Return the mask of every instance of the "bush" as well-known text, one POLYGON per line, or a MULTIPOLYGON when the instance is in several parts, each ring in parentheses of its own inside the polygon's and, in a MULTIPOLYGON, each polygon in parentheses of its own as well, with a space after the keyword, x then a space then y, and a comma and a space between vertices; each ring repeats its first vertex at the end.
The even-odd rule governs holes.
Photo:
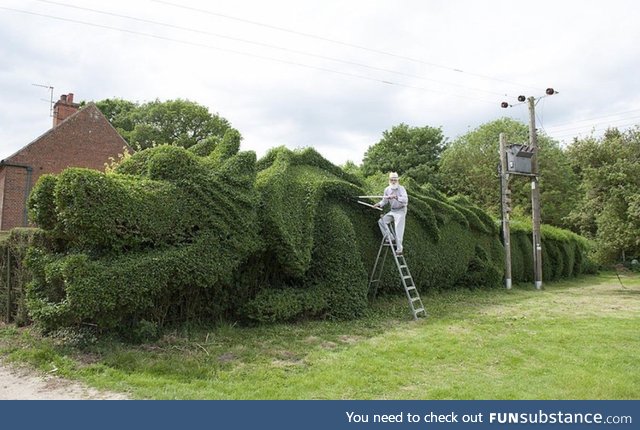
MULTIPOLYGON (((257 195, 253 186, 255 179, 255 154, 239 153, 222 160, 218 170, 210 170, 208 161, 181 148, 164 146, 140 152, 127 159, 116 172, 107 174, 84 169, 68 169, 58 176, 53 187, 45 182, 46 189, 37 187, 33 195, 42 200, 55 202, 55 219, 51 219, 49 232, 61 247, 41 246, 33 250, 28 261, 35 280, 28 289, 28 304, 33 318, 47 330, 83 324, 95 324, 102 330, 135 330, 140 321, 161 325, 172 319, 182 320, 205 317, 218 318, 233 309, 235 301, 232 290, 232 281, 247 259, 262 247, 257 216, 257 195)), ((40 219, 48 217, 34 201, 32 208, 40 219)))
POLYGON ((7 237, 0 241, 0 318, 7 322, 14 322, 19 325, 24 325, 30 322, 27 310, 25 294, 25 286, 31 281, 32 275, 23 263, 28 248, 34 243, 45 240, 41 231, 30 228, 15 228, 8 233, 7 237))
MULTIPOLYGON (((278 148, 257 163, 264 169, 258 173, 257 186, 262 196, 262 224, 269 254, 273 256, 272 268, 265 277, 264 284, 272 288, 259 294, 250 304, 250 317, 263 321, 273 321, 279 315, 286 315, 286 319, 313 316, 352 318, 366 308, 365 297, 402 291, 396 267, 388 259, 379 290, 367 291, 368 273, 374 263, 381 238, 377 225, 378 213, 356 204, 354 196, 368 194, 380 194, 388 179, 383 175, 370 178, 363 189, 357 179, 350 182, 333 175, 333 171, 319 168, 322 164, 310 150, 296 152, 278 148), (333 258, 329 251, 337 253, 333 258)), ((498 285, 502 274, 502 250, 497 240, 495 223, 487 215, 479 216, 477 210, 464 199, 449 200, 429 187, 421 187, 411 181, 405 181, 411 200, 406 232, 407 256, 418 289, 436 288, 441 289, 462 285, 498 285)))
MULTIPOLYGON (((543 280, 550 281, 576 276, 586 273, 593 273, 591 260, 588 256, 591 248, 587 240, 569 231, 550 226, 542 225, 541 230, 542 258, 543 280)), ((512 275, 515 282, 533 282, 534 275, 532 237, 532 228, 530 223, 521 221, 513 221, 511 225, 512 265, 512 275)))
MULTIPOLYGON (((27 305, 34 320, 50 333, 65 327, 95 327, 96 331, 118 332, 130 340, 156 337, 163 325, 177 321, 231 318, 267 322, 313 318, 355 319, 368 309, 368 299, 380 294, 403 294, 395 265, 388 259, 380 284, 369 291, 369 274, 382 239, 377 225, 379 213, 356 203, 356 195, 379 194, 388 182, 384 174, 362 180, 331 164, 312 149, 293 151, 277 147, 257 162, 253 152, 238 152, 240 135, 230 132, 221 139, 188 149, 164 145, 138 152, 107 173, 74 168, 40 181, 32 194, 29 207, 48 238, 30 249, 26 260, 33 278, 27 289, 27 305)), ((407 261, 419 290, 465 287, 493 287, 501 285, 504 257, 495 221, 463 197, 448 198, 428 185, 422 187, 409 179, 403 182, 411 196, 405 236, 407 261)), ((587 246, 581 238, 558 229, 544 229, 544 275, 550 279, 574 275, 585 270, 587 246)), ((514 281, 527 280, 532 277, 530 228, 516 223, 512 229, 514 281)))

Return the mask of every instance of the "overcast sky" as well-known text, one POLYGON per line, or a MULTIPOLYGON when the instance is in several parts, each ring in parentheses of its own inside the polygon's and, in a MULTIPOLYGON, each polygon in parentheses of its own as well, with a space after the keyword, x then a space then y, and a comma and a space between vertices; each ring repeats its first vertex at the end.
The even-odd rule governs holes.
POLYGON ((549 86, 560 92, 537 102, 538 128, 561 142, 616 126, 625 129, 640 122, 640 3, 632 0, 576 1, 375 0, 269 1, 246 0, 220 1, 174 0, 46 1, 0 0, 0 159, 8 156, 51 128, 49 85, 56 101, 62 94, 75 93, 75 101, 95 101, 114 97, 140 102, 184 98, 201 104, 230 121, 243 135, 242 149, 256 151, 259 157, 274 146, 313 147, 337 165, 349 160, 360 163, 367 148, 381 139, 382 132, 400 124, 440 127, 449 140, 505 115, 528 123, 527 105, 517 103, 517 95, 541 97, 549 86), (515 106, 501 110, 502 100, 515 106))

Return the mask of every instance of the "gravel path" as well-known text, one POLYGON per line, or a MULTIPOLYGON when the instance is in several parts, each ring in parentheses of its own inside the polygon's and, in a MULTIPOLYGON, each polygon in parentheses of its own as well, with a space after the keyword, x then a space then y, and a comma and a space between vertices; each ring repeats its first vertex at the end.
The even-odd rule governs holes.
POLYGON ((31 370, 11 367, 0 363, 0 400, 126 400, 127 396, 120 393, 105 392, 96 390, 85 386, 81 384, 52 376, 38 374, 31 370))

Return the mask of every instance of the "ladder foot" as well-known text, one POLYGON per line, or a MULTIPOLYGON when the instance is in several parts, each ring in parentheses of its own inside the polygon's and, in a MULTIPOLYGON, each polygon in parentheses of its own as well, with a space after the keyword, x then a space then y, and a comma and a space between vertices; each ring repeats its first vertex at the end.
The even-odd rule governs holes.
POLYGON ((398 251, 394 249, 394 240, 389 235, 385 235, 382 240, 371 275, 369 283, 369 289, 371 290, 372 286, 380 282, 383 273, 385 260, 388 252, 388 247, 393 252, 395 263, 399 273, 401 282, 403 286, 409 302, 410 309, 415 320, 419 318, 420 313, 423 317, 427 316, 421 299, 410 272, 402 250, 398 251))

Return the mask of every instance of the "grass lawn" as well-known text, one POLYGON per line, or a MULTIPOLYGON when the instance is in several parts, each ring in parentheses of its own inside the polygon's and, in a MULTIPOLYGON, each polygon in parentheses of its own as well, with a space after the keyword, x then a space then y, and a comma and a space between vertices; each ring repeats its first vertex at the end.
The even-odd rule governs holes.
POLYGON ((416 322, 411 320, 407 304, 403 296, 378 301, 369 316, 348 322, 317 321, 246 328, 230 324, 206 328, 184 328, 166 334, 156 342, 140 345, 129 345, 113 341, 99 341, 83 352, 38 336, 33 330, 4 326, 0 328, 0 356, 10 361, 27 362, 44 371, 83 381, 94 387, 126 392, 133 398, 164 399, 640 399, 640 274, 621 274, 621 282, 613 271, 599 275, 545 285, 544 291, 535 291, 531 285, 520 285, 511 290, 465 290, 422 295, 430 317, 416 322))

